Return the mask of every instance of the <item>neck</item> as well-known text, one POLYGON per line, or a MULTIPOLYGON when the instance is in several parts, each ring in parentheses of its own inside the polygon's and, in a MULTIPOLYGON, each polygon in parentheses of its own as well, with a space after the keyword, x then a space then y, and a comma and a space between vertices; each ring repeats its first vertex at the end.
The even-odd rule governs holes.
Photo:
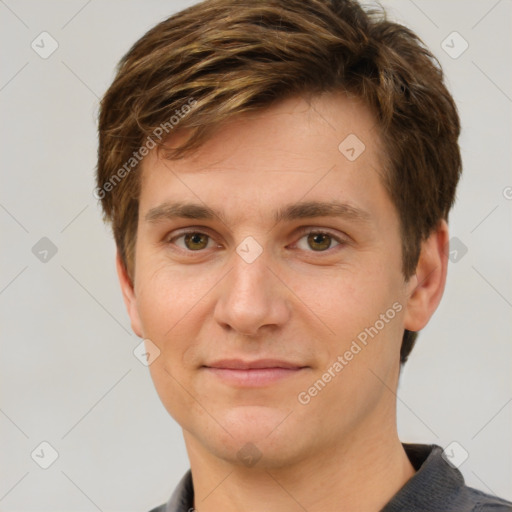
POLYGON ((201 512, 211 512, 221 510, 225 512, 288 512, 306 510, 310 512, 366 510, 378 512, 413 475, 414 471, 399 440, 394 423, 388 426, 368 424, 353 435, 336 445, 314 450, 313 455, 285 465, 270 465, 262 459, 254 466, 249 468, 217 457, 209 452, 189 433, 184 430, 184 435, 192 471, 195 497, 194 508, 201 512))

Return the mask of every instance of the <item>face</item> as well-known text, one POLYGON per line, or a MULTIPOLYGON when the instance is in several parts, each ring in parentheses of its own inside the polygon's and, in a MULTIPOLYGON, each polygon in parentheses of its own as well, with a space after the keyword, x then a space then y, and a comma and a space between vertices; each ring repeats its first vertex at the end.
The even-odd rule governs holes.
POLYGON ((244 115, 224 125, 196 154, 178 161, 167 161, 153 150, 143 162, 133 289, 124 276, 120 276, 134 331, 161 352, 149 367, 158 393, 167 410, 183 428, 188 445, 235 463, 246 450, 254 450, 268 467, 288 464, 332 447, 342 448, 357 437, 385 430, 394 420, 394 396, 387 387, 396 388, 400 344, 408 316, 411 282, 406 282, 401 272, 401 242, 398 215, 382 184, 382 149, 375 120, 364 106, 341 95, 324 95, 309 102, 294 97, 257 114, 244 115))

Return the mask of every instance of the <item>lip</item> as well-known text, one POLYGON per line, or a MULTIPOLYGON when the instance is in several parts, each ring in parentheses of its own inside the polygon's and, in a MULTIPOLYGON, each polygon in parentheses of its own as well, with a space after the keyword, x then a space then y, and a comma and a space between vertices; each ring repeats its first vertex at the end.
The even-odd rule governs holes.
POLYGON ((243 387, 259 387, 268 385, 289 377, 295 376, 307 367, 294 363, 280 360, 270 359, 263 359, 251 361, 245 361, 238 359, 226 359, 213 362, 203 367, 208 373, 228 384, 243 387))
POLYGON ((302 365, 282 360, 272 359, 261 359, 250 361, 245 361, 241 359, 221 359, 204 366, 211 368, 238 370, 261 369, 277 368, 288 369, 299 369, 303 367, 302 365))

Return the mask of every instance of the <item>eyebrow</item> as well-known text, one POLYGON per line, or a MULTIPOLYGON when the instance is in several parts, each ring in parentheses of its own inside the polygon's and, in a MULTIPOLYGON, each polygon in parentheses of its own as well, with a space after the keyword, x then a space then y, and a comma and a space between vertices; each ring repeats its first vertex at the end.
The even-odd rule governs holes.
MULTIPOLYGON (((369 222, 371 218, 369 213, 361 209, 349 204, 336 201, 325 202, 319 201, 303 201, 296 203, 286 205, 275 212, 274 219, 276 223, 301 219, 319 217, 339 217, 358 222, 369 222)), ((217 218, 226 224, 226 219, 223 213, 201 204, 177 202, 173 203, 165 202, 160 205, 150 209, 145 216, 145 222, 155 223, 160 221, 181 218, 200 220, 212 220, 217 218)))

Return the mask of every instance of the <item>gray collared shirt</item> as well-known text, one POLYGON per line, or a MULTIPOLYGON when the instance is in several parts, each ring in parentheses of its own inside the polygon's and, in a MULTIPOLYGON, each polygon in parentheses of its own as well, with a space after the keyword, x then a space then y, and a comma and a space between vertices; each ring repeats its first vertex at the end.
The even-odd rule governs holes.
MULTIPOLYGON (((404 444, 404 448, 413 466, 416 470, 415 474, 395 495, 380 512, 512 512, 512 503, 469 487, 465 485, 461 472, 443 459, 441 447, 434 445, 404 444)), ((167 503, 156 508, 150 512, 193 512, 194 491, 191 472, 189 469, 178 485, 167 503)))

